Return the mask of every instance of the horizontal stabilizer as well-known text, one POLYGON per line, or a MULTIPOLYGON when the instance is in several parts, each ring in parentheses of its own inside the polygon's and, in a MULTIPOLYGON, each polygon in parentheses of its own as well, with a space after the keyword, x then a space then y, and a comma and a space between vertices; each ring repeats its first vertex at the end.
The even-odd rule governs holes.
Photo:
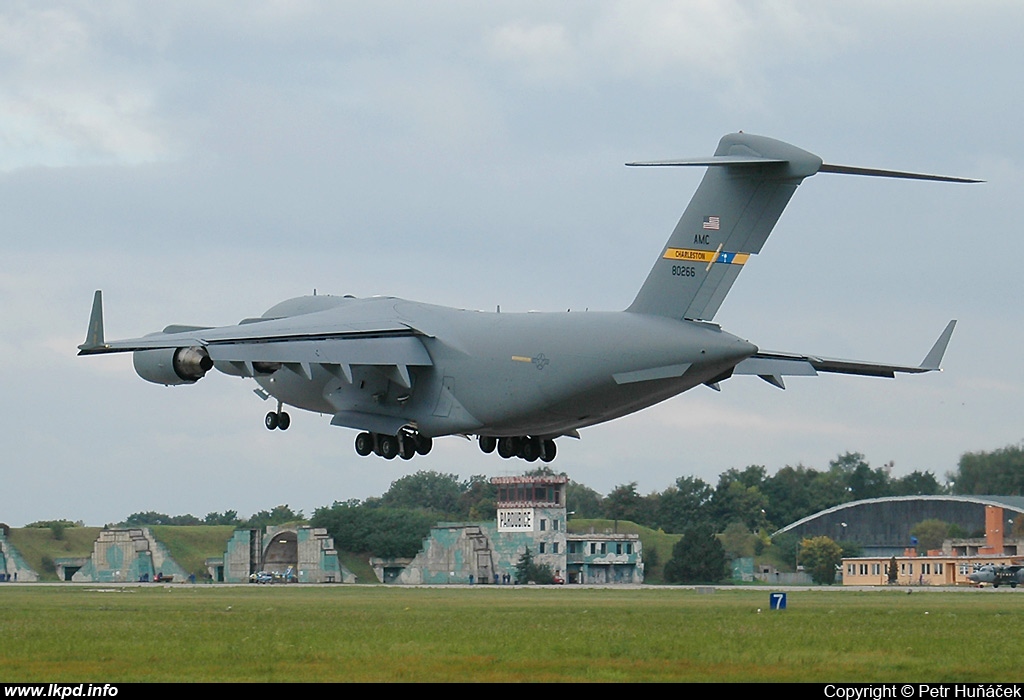
POLYGON ((825 173, 844 174, 879 177, 960 183, 980 183, 985 181, 974 179, 890 170, 858 167, 826 164, 822 164, 818 172, 825 173))
POLYGON ((632 167, 671 167, 704 166, 712 167, 717 166, 732 166, 780 164, 788 161, 782 159, 745 156, 711 156, 705 157, 649 161, 630 162, 625 165, 632 167))
MULTIPOLYGON (((677 167, 700 166, 708 167, 723 166, 758 166, 772 164, 781 164, 789 161, 778 159, 741 156, 713 156, 705 157, 629 162, 624 165, 631 167, 677 167)), ((818 173, 840 174, 956 183, 982 183, 986 181, 977 179, 884 169, 870 168, 822 163, 817 170, 818 173)))
POLYGON ((911 366, 831 358, 790 353, 760 351, 739 363, 734 370, 735 375, 755 375, 781 388, 785 388, 782 382, 782 376, 815 376, 820 372, 879 377, 894 378, 897 373, 916 374, 934 371, 941 371, 940 364, 956 324, 955 320, 949 322, 921 364, 917 366, 911 366))

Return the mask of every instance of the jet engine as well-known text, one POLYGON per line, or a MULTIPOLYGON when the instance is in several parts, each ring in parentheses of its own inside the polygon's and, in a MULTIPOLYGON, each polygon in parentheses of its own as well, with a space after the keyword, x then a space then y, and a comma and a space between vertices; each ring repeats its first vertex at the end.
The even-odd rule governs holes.
POLYGON ((133 356, 133 364, 138 375, 149 382, 165 385, 178 385, 194 383, 203 377, 215 364, 204 347, 184 347, 134 351, 133 356))

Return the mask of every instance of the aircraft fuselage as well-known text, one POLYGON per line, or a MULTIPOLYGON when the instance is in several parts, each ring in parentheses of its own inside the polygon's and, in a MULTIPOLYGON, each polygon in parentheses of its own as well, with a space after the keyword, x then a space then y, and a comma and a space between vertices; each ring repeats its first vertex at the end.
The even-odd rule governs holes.
MULTIPOLYGON (((416 329, 433 365, 408 368, 411 387, 405 387, 376 366, 353 366, 352 381, 314 365, 310 376, 280 371, 256 379, 266 391, 284 403, 314 412, 386 415, 409 422, 423 435, 484 434, 496 437, 526 435, 557 436, 639 410, 729 372, 734 365, 758 351, 755 346, 724 331, 714 324, 621 312, 511 313, 460 310, 390 298, 365 299, 310 297, 305 299, 320 306, 330 299, 338 301, 334 309, 319 312, 318 322, 349 326, 372 320, 378 327, 383 319, 416 329)), ((285 303, 301 308, 302 298, 285 303)))

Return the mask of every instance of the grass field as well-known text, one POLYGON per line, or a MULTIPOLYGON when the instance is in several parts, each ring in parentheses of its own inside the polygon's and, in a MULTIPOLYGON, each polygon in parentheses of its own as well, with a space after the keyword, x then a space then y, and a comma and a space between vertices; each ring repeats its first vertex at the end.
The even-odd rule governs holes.
POLYGON ((428 589, 373 586, 141 586, 129 587, 0 585, 0 681, 88 682, 169 681, 835 681, 1023 681, 1024 671, 1016 654, 1024 620, 1024 593, 1007 590, 933 592, 789 590, 786 611, 768 611, 769 589, 718 589, 713 593, 662 587, 619 589, 477 587, 428 589))

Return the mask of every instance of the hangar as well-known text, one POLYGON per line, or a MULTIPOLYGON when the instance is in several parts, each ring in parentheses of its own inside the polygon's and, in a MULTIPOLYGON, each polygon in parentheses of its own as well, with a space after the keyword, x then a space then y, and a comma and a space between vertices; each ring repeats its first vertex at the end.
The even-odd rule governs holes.
MULTIPOLYGON (((1015 523, 1020 521, 1019 511, 1009 511, 999 505, 985 505, 985 530, 983 538, 946 539, 941 549, 929 550, 922 557, 914 546, 907 547, 901 556, 871 556, 842 559, 842 581, 844 585, 876 585, 889 584, 931 586, 938 585, 975 585, 969 577, 985 567, 1004 567, 1022 564, 1017 539, 1009 536, 1015 523)), ((1012 588, 1017 586, 1017 576, 1012 572, 1007 581, 1012 588)))
POLYGON ((265 529, 237 529, 228 543, 223 558, 207 560, 207 565, 213 580, 236 583, 250 581, 252 576, 260 572, 267 572, 275 580, 306 583, 354 583, 356 577, 340 563, 333 540, 324 529, 305 526, 269 526, 265 529))
POLYGON ((850 502, 827 509, 796 522, 772 534, 772 538, 785 534, 794 534, 802 539, 807 537, 826 536, 838 542, 850 542, 860 545, 865 556, 901 556, 911 544, 911 529, 923 520, 935 519, 959 526, 964 531, 975 536, 976 546, 985 546, 984 534, 987 530, 986 507, 1001 508, 1001 529, 1007 553, 1018 554, 1016 539, 1004 536, 1015 531, 1014 526, 1018 524, 1017 532, 1024 532, 1024 496, 973 496, 938 495, 934 496, 909 496, 876 498, 850 502))

